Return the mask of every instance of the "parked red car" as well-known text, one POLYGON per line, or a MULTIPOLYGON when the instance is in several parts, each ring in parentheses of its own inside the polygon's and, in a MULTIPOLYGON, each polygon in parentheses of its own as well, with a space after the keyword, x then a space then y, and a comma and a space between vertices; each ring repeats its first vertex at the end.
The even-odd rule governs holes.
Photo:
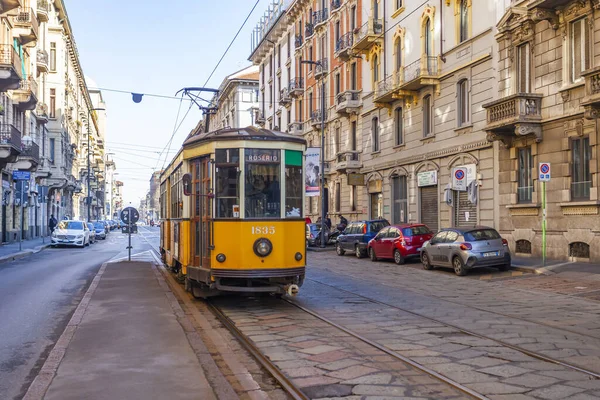
POLYGON ((377 235, 368 242, 367 249, 368 253, 372 261, 376 261, 379 259, 393 259, 399 265, 404 263, 407 258, 419 258, 422 245, 433 237, 433 233, 426 225, 420 224, 404 224, 402 225, 394 225, 381 229, 377 235))

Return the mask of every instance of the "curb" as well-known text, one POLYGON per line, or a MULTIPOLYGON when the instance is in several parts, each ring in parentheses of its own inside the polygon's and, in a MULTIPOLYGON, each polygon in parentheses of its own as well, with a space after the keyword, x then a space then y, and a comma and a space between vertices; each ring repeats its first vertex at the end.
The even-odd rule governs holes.
POLYGON ((527 267, 515 265, 514 265, 510 267, 510 271, 511 270, 529 273, 533 273, 539 275, 554 275, 555 273, 551 271, 548 267, 544 267, 540 265, 536 266, 527 267))
POLYGON ((33 249, 29 249, 19 252, 3 256, 0 257, 0 263, 3 263, 20 259, 24 258, 33 254, 39 253, 40 252, 49 247, 50 247, 50 244, 44 244, 33 249))

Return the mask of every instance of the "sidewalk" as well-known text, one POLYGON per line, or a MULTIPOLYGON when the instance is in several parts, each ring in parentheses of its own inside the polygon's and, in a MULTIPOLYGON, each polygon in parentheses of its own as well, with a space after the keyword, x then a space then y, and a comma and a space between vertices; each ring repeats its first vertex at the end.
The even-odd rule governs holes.
POLYGON ((50 245, 51 240, 50 237, 45 237, 42 241, 41 237, 29 240, 24 240, 21 244, 21 250, 19 250, 19 242, 16 242, 8 244, 0 245, 0 263, 25 257, 43 250, 50 245))
POLYGON ((167 297, 168 293, 162 288, 155 274, 155 266, 150 262, 133 261, 104 264, 85 295, 64 332, 57 342, 24 398, 29 400, 40 399, 191 399, 217 399, 167 297))

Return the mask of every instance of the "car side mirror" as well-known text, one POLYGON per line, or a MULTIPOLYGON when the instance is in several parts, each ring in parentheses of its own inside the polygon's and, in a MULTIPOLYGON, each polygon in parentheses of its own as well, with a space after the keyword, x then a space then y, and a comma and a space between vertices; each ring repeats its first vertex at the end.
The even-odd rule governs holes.
POLYGON ((429 243, 432 245, 434 245, 438 242, 434 239, 430 239, 429 243))

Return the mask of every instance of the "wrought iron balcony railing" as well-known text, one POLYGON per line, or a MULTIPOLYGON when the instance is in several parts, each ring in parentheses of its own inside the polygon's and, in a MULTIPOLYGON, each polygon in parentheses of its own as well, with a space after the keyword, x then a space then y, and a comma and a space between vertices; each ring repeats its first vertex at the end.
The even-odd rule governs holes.
POLYGON ((307 39, 313 35, 314 33, 314 25, 311 23, 306 23, 305 26, 305 38, 307 39))
POLYGON ((427 56, 423 59, 420 59, 408 65, 404 69, 404 82, 410 82, 419 78, 426 76, 438 76, 438 56, 427 56))
POLYGON ((303 44, 303 39, 302 35, 295 35, 295 48, 298 48, 302 46, 303 44))
POLYGON ((0 124, 0 145, 5 146, 10 146, 17 150, 21 150, 21 133, 14 125, 10 124, 0 124))
POLYGON ((39 163, 39 146, 37 143, 33 142, 27 145, 23 143, 22 142, 22 147, 20 157, 24 157, 29 158, 39 163))
POLYGON ((313 12, 313 22, 315 27, 325 22, 326 22, 329 17, 329 13, 327 8, 317 11, 313 12))
POLYGON ((338 53, 351 49, 353 42, 354 36, 352 32, 348 32, 339 38, 336 42, 335 48, 335 52, 338 53))
POLYGON ((331 3, 331 8, 332 12, 340 8, 341 7, 342 1, 340 0, 332 0, 331 3))

